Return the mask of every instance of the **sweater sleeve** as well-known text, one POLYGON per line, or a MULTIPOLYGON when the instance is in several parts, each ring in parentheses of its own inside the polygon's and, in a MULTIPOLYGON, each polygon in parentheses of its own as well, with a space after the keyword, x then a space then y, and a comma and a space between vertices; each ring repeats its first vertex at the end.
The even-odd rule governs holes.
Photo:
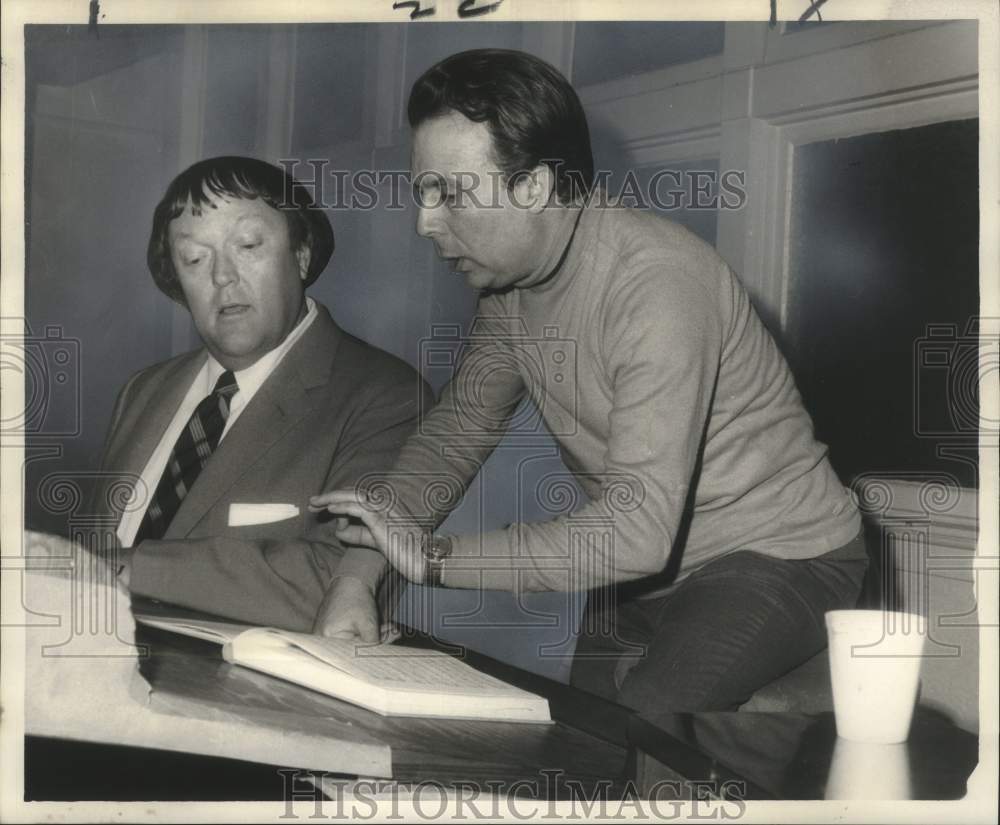
POLYGON ((642 269, 616 287, 606 300, 602 327, 592 333, 599 338, 600 358, 614 392, 599 497, 570 515, 535 524, 517 524, 478 536, 459 536, 454 543, 454 554, 444 567, 443 584, 453 587, 517 590, 580 590, 660 573, 666 566, 675 541, 682 531, 689 489, 696 475, 722 352, 725 323, 709 288, 683 269, 665 272, 663 264, 642 269))
POLYGON ((525 396, 525 388, 510 341, 501 301, 496 297, 481 298, 470 334, 450 356, 456 363, 454 375, 444 388, 437 404, 421 417, 417 431, 402 447, 397 463, 386 479, 400 510, 420 520, 428 527, 437 527, 457 505, 484 462, 503 437, 518 405, 525 396))

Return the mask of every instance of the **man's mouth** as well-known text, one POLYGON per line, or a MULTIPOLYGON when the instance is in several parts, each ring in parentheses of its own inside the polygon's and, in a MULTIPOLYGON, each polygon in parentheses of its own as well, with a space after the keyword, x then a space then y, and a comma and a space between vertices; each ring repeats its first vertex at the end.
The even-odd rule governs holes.
POLYGON ((250 311, 250 305, 244 304, 233 303, 224 305, 219 309, 219 315, 225 318, 237 317, 250 311))

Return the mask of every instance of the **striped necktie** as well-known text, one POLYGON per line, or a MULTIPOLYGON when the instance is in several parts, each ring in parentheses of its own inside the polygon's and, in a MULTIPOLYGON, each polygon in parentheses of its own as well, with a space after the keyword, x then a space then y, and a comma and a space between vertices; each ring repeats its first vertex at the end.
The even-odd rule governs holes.
POLYGON ((217 446, 228 418, 231 398, 239 389, 234 374, 227 370, 219 378, 212 393, 202 400, 195 409, 177 440, 134 540, 133 546, 146 539, 158 539, 162 537, 185 497, 192 487, 217 446))

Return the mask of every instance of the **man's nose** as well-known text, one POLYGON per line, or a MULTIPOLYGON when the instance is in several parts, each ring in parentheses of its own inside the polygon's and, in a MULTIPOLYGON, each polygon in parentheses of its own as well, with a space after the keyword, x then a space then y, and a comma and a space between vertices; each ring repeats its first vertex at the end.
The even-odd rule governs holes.
POLYGON ((443 224, 440 214, 440 208, 422 206, 418 208, 416 226, 416 231, 418 235, 425 238, 429 238, 440 234, 442 230, 443 224))
POLYGON ((212 273, 212 279, 214 287, 221 288, 227 286, 234 282, 239 280, 239 276, 237 268, 234 264, 229 255, 224 253, 215 256, 213 260, 212 273))

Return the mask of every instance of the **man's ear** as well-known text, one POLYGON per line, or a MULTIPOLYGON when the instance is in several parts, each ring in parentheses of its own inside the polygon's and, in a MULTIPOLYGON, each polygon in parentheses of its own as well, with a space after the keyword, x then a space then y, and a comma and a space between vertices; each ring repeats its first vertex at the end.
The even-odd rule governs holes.
POLYGON ((524 187, 523 196, 518 199, 531 213, 537 214, 544 210, 553 200, 555 188, 555 176, 552 169, 544 164, 540 164, 521 178, 520 185, 524 187))
POLYGON ((300 273, 300 279, 304 281, 307 279, 309 267, 311 260, 311 250, 307 244, 302 244, 296 252, 296 257, 300 273))

